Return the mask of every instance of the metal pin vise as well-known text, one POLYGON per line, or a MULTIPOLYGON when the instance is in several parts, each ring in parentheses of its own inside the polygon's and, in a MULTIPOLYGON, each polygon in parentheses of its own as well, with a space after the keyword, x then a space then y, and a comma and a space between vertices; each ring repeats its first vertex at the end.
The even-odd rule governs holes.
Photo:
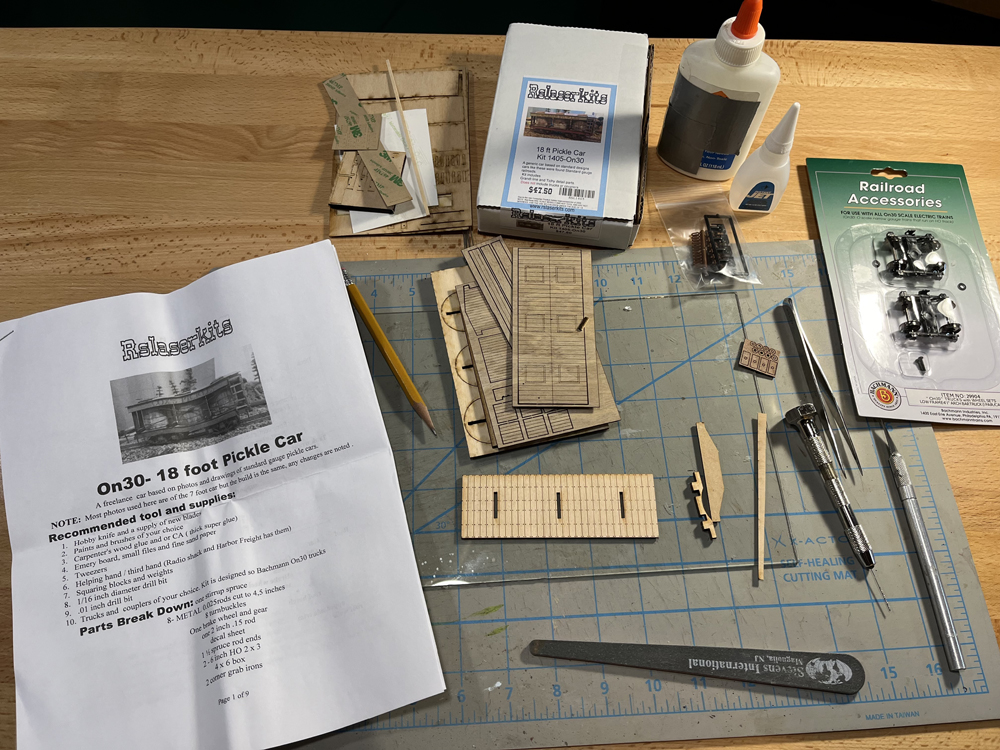
POLYGON ((891 609, 874 573, 875 557, 865 532, 857 520, 843 486, 834 467, 834 463, 817 428, 818 411, 813 404, 807 403, 787 411, 784 419, 800 433, 814 467, 821 473, 827 493, 839 515, 852 550, 864 568, 870 572, 888 611, 891 609))

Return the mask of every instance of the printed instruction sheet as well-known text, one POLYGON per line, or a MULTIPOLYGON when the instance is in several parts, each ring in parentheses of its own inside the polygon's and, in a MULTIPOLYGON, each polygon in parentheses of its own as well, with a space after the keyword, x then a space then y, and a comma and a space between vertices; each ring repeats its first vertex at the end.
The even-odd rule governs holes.
POLYGON ((18 748, 267 748, 326 733, 441 692, 445 686, 412 550, 393 459, 335 250, 328 241, 223 268, 169 295, 134 294, 75 305, 0 324, 0 454, 11 547, 18 748))

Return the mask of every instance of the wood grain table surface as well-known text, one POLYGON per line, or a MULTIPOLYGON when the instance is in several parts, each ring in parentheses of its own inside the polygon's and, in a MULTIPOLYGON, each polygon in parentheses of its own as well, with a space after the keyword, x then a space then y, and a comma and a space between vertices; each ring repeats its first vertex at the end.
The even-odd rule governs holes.
MULTIPOLYGON (((139 291, 170 292, 213 268, 326 238, 331 173, 332 107, 321 91, 321 80, 338 73, 383 70, 386 57, 396 69, 463 67, 470 71, 472 179, 477 184, 503 46, 503 37, 194 30, 0 30, 0 321, 94 298, 139 291)), ((1000 265, 1000 48, 768 40, 764 48, 781 66, 782 78, 755 144, 759 144, 794 100, 803 105, 792 156, 792 180, 776 213, 741 221, 749 241, 819 239, 805 171, 805 157, 860 158, 964 164, 978 217, 996 272, 1000 265)), ((936 431, 996 632, 1000 630, 1000 470, 1000 429, 937 427, 936 431)), ((899 748, 1000 748, 1000 721, 974 724, 781 737, 691 741, 641 747, 866 748, 890 743, 899 748)), ((14 747, 15 727, 9 540, 4 516, 0 533, 0 747, 14 747)), ((343 260, 457 256, 464 239, 454 236, 343 238, 335 242, 343 260)), ((656 44, 649 143, 655 147, 685 39, 659 39, 656 44)), ((637 247, 670 244, 648 195, 637 247)), ((674 189, 691 182, 663 166, 650 148, 648 190, 674 189)))

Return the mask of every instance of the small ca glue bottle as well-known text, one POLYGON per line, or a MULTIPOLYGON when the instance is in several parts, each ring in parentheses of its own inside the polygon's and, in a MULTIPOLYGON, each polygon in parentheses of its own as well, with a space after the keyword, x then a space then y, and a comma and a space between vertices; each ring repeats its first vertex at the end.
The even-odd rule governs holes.
POLYGON ((765 140, 764 144, 751 154, 739 169, 732 182, 729 194, 729 203, 733 210, 764 213, 769 213, 776 208, 788 184, 790 172, 790 153, 801 105, 797 102, 792 105, 778 124, 765 140))
POLYGON ((762 51, 766 33, 759 23, 763 0, 743 0, 737 16, 726 20, 715 38, 696 41, 686 48, 681 58, 657 148, 657 154, 664 163, 683 174, 705 180, 719 181, 730 179, 746 158, 780 78, 780 70, 776 62, 762 51))

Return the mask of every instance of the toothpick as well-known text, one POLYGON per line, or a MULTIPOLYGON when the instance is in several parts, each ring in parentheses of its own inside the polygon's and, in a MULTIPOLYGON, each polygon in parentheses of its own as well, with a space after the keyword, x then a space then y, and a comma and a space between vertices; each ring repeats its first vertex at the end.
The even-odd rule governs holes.
POLYGON ((429 213, 429 207, 415 153, 410 136, 390 62, 387 58, 386 62, 389 80, 391 85, 402 127, 408 153, 411 160, 419 191, 421 203, 421 210, 429 213))

